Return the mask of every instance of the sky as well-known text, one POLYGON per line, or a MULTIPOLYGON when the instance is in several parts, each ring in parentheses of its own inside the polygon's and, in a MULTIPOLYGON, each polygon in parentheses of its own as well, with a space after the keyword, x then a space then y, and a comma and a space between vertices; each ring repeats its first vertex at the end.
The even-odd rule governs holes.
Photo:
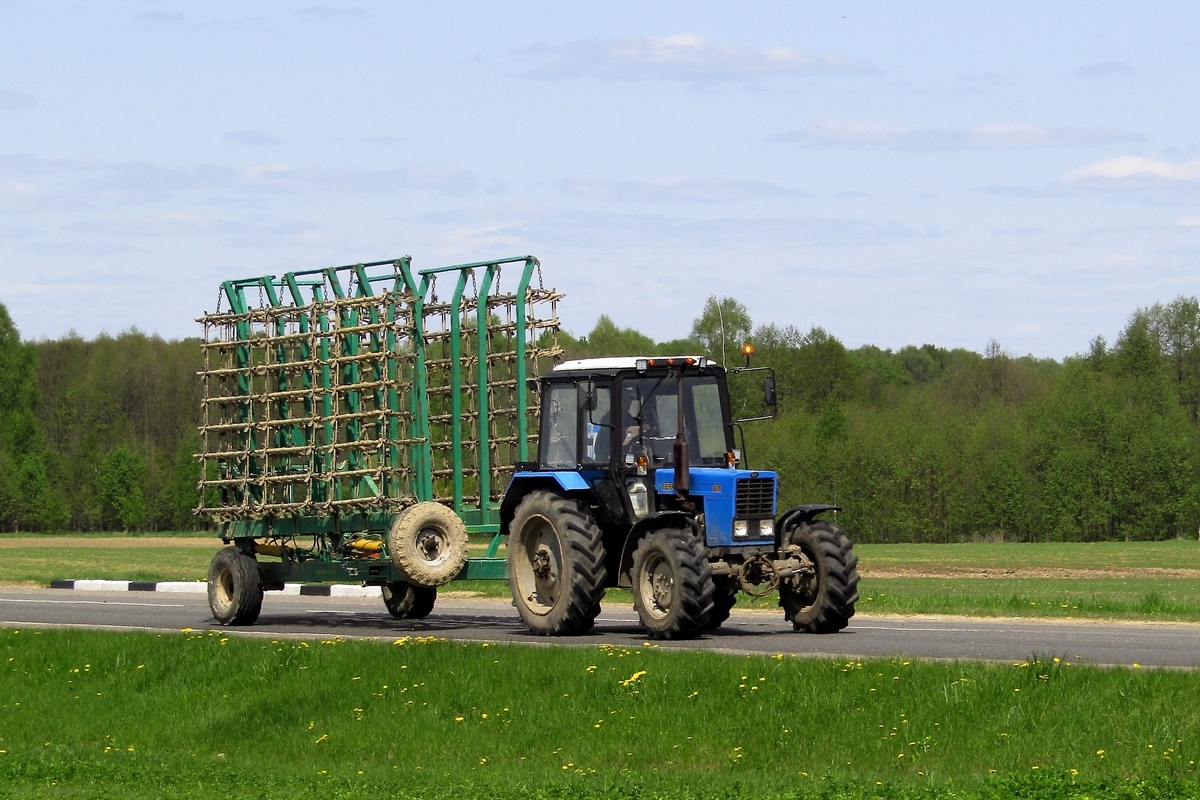
POLYGON ((567 331, 586 335, 601 314, 660 341, 686 336, 709 296, 735 297, 758 323, 823 328, 849 347, 930 344, 1058 359, 1086 351, 1097 335, 1114 343, 1135 309, 1200 293, 1200 4, 1192 2, 624 2, 220 2, 0 0, 0 298, 26 340, 138 330, 171 339, 200 335, 195 317, 214 309, 222 280, 411 255, 416 269, 532 254, 541 260, 545 283, 566 293, 558 313, 567 331))

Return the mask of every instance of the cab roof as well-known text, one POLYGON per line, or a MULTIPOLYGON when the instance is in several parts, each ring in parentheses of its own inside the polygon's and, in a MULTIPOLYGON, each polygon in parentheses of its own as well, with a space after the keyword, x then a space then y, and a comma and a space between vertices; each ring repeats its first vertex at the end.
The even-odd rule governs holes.
POLYGON ((693 355, 689 356, 625 356, 569 360, 556 365, 552 371, 602 371, 633 370, 646 367, 675 366, 682 364, 687 364, 704 369, 719 366, 704 356, 693 355))

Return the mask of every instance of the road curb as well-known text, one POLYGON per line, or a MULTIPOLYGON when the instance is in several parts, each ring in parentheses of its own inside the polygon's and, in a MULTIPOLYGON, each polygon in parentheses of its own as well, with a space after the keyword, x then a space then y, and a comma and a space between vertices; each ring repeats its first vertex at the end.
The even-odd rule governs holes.
MULTIPOLYGON (((85 591, 111 591, 156 592, 202 594, 207 593, 207 583, 198 581, 186 582, 158 582, 85 579, 56 579, 51 581, 50 589, 85 591)), ((286 584, 280 593, 287 595, 353 597, 378 597, 381 589, 377 586, 309 584, 286 584)))

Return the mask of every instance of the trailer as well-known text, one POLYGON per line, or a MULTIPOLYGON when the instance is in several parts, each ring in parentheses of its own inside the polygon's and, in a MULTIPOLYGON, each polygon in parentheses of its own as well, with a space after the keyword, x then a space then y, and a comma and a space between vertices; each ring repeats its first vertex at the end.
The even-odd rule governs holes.
POLYGON ((559 355, 557 304, 562 295, 543 285, 539 261, 528 256, 416 270, 407 258, 223 281, 216 310, 201 317, 203 337, 200 516, 213 524, 225 545, 209 566, 208 596, 214 617, 222 624, 251 625, 260 613, 264 591, 281 590, 286 582, 350 582, 379 586, 387 609, 398 618, 421 618, 433 609, 438 587, 454 579, 505 579, 505 559, 497 555, 501 542, 500 507, 513 468, 536 452, 539 393, 531 388, 559 355), (482 555, 468 552, 469 534, 492 536, 482 555))

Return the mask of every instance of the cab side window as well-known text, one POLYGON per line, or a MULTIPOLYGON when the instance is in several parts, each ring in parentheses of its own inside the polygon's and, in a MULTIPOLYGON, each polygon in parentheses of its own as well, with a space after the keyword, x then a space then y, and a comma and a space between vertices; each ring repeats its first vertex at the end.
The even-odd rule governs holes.
POLYGON ((580 462, 578 443, 579 415, 576 388, 571 384, 557 384, 550 387, 544 400, 540 437, 541 467, 554 469, 573 468, 580 462))
POLYGON ((584 445, 583 462, 589 464, 607 464, 612 451, 612 440, 614 436, 614 424, 612 418, 612 389, 609 385, 597 384, 595 392, 596 402, 596 410, 584 413, 584 445))

